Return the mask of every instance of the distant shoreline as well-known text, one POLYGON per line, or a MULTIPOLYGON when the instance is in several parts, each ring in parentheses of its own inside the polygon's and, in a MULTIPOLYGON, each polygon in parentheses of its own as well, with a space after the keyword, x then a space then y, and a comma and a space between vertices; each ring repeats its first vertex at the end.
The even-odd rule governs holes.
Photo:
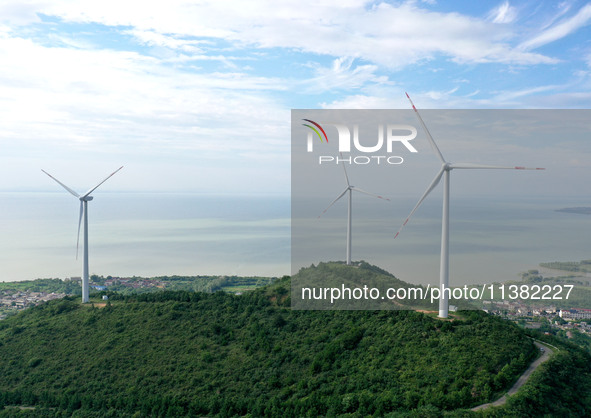
POLYGON ((572 207, 568 208, 563 208, 555 210, 557 212, 571 213, 580 214, 591 215, 591 207, 572 207))

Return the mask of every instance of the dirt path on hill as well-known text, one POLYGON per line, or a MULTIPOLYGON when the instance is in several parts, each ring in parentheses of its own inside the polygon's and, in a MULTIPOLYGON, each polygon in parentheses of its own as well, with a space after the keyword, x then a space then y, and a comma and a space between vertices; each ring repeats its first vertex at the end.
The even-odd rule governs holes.
POLYGON ((546 346, 541 344, 535 341, 534 343, 538 349, 544 349, 543 354, 539 358, 532 362, 528 369, 524 372, 506 394, 492 403, 483 404, 475 407, 470 410, 475 411, 481 410, 493 406, 500 406, 505 404, 509 396, 514 394, 526 383, 530 376, 539 366, 550 358, 550 355, 555 351, 546 346))

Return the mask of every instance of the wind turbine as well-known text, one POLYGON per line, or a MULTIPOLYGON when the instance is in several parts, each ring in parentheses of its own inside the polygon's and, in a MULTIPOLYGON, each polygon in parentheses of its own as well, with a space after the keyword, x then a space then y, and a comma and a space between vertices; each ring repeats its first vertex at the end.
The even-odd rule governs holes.
POLYGON ((396 234, 394 238, 396 238, 418 208, 428 195, 438 184, 443 176, 444 181, 443 190, 442 225, 440 268, 440 288, 442 292, 439 302, 439 317, 444 318, 448 318, 448 305, 449 307, 448 294, 443 289, 449 288, 449 205, 450 183, 450 172, 454 169, 504 169, 527 170, 544 170, 544 168, 529 168, 517 166, 505 166, 487 165, 468 163, 450 163, 445 160, 409 95, 406 94, 433 149, 441 162, 441 168, 428 188, 404 222, 396 234))
POLYGON ((84 235, 83 239, 84 247, 82 286, 82 302, 86 304, 89 300, 89 277, 88 254, 88 226, 87 203, 93 199, 93 198, 90 194, 112 176, 124 167, 121 166, 102 181, 82 195, 80 195, 48 173, 45 170, 41 170, 59 184, 71 194, 80 200, 80 214, 79 219, 77 240, 76 259, 78 258, 79 237, 82 218, 84 218, 84 235))
POLYGON ((343 192, 335 199, 329 205, 318 217, 319 218, 328 211, 330 207, 346 194, 348 193, 348 209, 347 232, 346 255, 346 264, 351 266, 351 256, 352 234, 352 191, 356 191, 370 196, 389 201, 391 200, 376 194, 370 193, 352 185, 350 183, 344 164, 343 165, 344 173, 347 184, 347 186, 343 192))

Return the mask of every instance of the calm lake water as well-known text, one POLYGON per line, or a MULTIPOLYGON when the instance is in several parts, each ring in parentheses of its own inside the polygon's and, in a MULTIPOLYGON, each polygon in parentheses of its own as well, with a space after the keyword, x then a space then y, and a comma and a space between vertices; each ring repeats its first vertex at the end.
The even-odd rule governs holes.
MULTIPOLYGON (((342 199, 321 219, 316 218, 332 198, 296 203, 307 207, 293 211, 311 215, 295 231, 291 240, 291 204, 289 196, 217 196, 192 194, 138 193, 110 193, 97 191, 94 200, 89 203, 90 274, 122 276, 193 275, 248 275, 281 276, 318 261, 345 260, 346 200, 342 199), (291 257, 292 244, 294 248, 293 265, 291 257)), ((452 285, 463 283, 487 283, 517 278, 520 272, 532 268, 545 261, 575 261, 591 258, 591 216, 554 212, 561 207, 586 206, 580 199, 530 198, 508 200, 453 198, 451 204, 450 261, 452 285)), ((7 281, 41 278, 81 276, 81 257, 76 261, 76 237, 79 208, 78 201, 66 193, 0 193, 0 280, 7 281)), ((353 229, 353 260, 363 259, 386 269, 405 281, 424 284, 438 282, 441 200, 436 198, 427 200, 395 241, 393 235, 416 202, 416 196, 403 197, 387 202, 356 196, 353 229)))
MULTIPOLYGON (((585 205, 581 198, 557 198, 514 197, 504 200, 481 197, 452 197, 450 204, 450 282, 452 286, 474 283, 492 283, 520 278, 520 272, 537 268, 540 262, 553 261, 578 261, 591 258, 591 216, 556 212, 559 208, 585 205)), ((426 200, 397 238, 392 238, 415 204, 418 197, 398 197, 391 202, 385 202, 355 194, 353 204, 353 233, 352 260, 364 260, 382 267, 404 281, 423 284, 438 284, 441 240, 441 197, 437 196, 426 200)), ((301 220, 294 223, 292 243, 293 252, 292 271, 319 261, 345 260, 347 205, 344 197, 319 219, 308 208, 326 206, 330 201, 321 204, 316 200, 291 209, 294 216, 302 216, 301 220)))
MULTIPOLYGON (((281 276, 290 272, 290 197, 246 196, 238 197, 156 193, 106 193, 97 191, 89 204, 90 274, 122 276, 191 275, 250 275, 281 276)), ((81 254, 76 261, 76 236, 78 225, 79 201, 66 193, 0 193, 0 281, 10 281, 40 278, 81 276, 82 265, 81 254)))

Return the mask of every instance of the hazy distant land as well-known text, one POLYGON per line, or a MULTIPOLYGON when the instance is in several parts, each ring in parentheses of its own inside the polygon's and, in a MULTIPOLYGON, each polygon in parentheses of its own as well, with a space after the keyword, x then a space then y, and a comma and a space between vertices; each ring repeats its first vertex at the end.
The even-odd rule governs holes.
POLYGON ((591 215, 591 207, 572 207, 568 208, 565 208, 557 209, 556 212, 574 213, 579 214, 591 215))

